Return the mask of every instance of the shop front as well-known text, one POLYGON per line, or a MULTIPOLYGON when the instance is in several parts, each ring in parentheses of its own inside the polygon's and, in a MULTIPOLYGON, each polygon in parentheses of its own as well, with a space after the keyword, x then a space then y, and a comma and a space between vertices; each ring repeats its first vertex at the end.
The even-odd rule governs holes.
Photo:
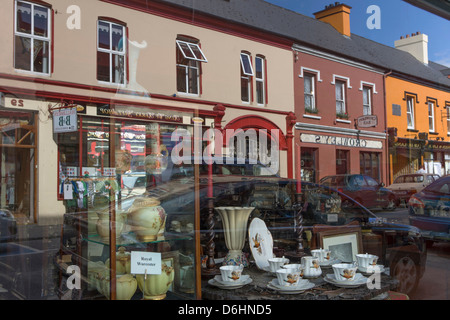
POLYGON ((370 176, 379 182, 386 181, 387 168, 383 167, 386 154, 385 149, 386 138, 384 133, 369 131, 308 124, 306 123, 297 123, 295 127, 298 133, 297 137, 300 159, 301 172, 303 181, 318 182, 322 178, 329 175, 344 174, 354 174, 358 173, 370 176))
POLYGON ((414 173, 422 167, 427 173, 431 173, 443 176, 450 173, 450 144, 447 142, 434 140, 398 138, 391 138, 390 143, 389 152, 392 163, 392 176, 394 180, 398 175, 414 173))

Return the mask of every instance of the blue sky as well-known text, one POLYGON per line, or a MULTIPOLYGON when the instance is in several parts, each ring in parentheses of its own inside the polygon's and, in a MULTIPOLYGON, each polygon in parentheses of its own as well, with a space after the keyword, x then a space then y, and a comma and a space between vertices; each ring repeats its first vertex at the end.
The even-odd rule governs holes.
MULTIPOLYGON (((352 7, 350 16, 351 32, 372 40, 389 46, 394 47, 394 41, 400 39, 400 36, 404 36, 418 31, 428 35, 428 40, 429 60, 445 65, 450 67, 450 21, 411 5, 401 0, 348 0, 340 2, 352 7), (373 14, 372 10, 367 13, 368 6, 375 5, 380 9, 379 29, 369 29, 367 25, 367 20, 371 18, 373 14)), ((307 16, 314 17, 313 13, 322 10, 328 5, 335 2, 330 0, 264 0, 268 2, 302 14, 307 16)))

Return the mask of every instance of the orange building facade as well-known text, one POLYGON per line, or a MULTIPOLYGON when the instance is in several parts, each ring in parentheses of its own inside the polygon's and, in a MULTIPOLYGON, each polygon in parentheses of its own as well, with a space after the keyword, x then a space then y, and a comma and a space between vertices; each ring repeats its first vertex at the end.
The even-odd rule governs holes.
POLYGON ((436 173, 442 176, 450 173, 450 93, 449 89, 443 86, 413 82, 393 76, 388 76, 385 81, 386 91, 386 105, 387 125, 389 136, 389 169, 391 182, 400 174, 413 173, 423 166, 428 173, 436 173))

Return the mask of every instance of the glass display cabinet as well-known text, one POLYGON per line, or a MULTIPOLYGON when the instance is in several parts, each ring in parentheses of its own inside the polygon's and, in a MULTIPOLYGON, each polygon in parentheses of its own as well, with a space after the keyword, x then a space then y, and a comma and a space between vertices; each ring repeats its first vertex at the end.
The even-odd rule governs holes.
MULTIPOLYGON (((101 118, 80 117, 79 131, 59 136, 60 180, 60 197, 66 208, 61 238, 61 248, 57 257, 59 294, 62 299, 103 299, 120 300, 141 299, 150 300, 173 299, 199 299, 200 293, 196 256, 199 247, 197 213, 196 200, 198 180, 198 168, 179 173, 168 154, 177 143, 171 140, 171 133, 180 126, 169 123, 101 118)), ((186 126, 187 133, 193 129, 186 126)))

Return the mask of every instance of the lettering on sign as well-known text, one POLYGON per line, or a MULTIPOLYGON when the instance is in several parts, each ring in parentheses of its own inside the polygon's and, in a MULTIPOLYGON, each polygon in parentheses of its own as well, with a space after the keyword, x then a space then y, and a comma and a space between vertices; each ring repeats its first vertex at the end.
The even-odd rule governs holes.
POLYGON ((382 149, 382 142, 380 141, 369 140, 357 138, 349 137, 329 136, 323 135, 305 134, 301 134, 300 137, 301 142, 310 143, 323 144, 350 147, 368 148, 375 149, 382 149))
POLYGON ((366 115, 357 118, 357 124, 358 128, 376 127, 378 122, 377 120, 377 116, 375 115, 366 115))

